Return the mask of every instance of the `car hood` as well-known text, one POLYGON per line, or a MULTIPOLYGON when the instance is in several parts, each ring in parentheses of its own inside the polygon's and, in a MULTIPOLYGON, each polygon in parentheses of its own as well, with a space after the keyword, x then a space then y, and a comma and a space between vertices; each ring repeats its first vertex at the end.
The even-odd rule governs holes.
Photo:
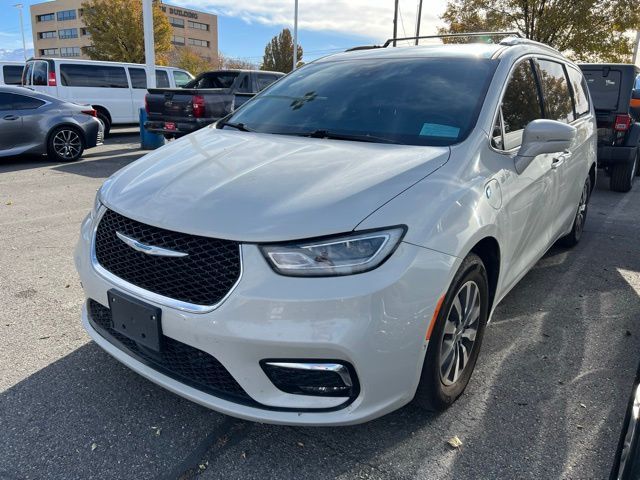
POLYGON ((145 223, 177 231, 206 236, 251 242, 264 242, 306 238, 350 231, 362 220, 382 205, 444 164, 449 156, 450 148, 392 145, 242 132, 205 128, 151 153, 126 167, 107 180, 101 191, 101 202, 119 213, 145 223))

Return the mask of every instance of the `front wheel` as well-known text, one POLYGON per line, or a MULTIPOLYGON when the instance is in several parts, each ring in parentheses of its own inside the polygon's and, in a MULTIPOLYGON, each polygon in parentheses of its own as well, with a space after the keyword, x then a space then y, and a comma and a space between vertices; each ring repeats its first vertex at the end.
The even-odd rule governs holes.
POLYGON ((78 160, 82 156, 84 149, 84 141, 82 135, 75 128, 67 126, 62 126, 54 129, 49 137, 47 148, 47 152, 50 159, 60 162, 70 162, 78 160))
POLYGON ((476 254, 469 254, 464 260, 458 270, 446 295, 436 319, 425 357, 420 380, 414 401, 419 406, 430 411, 441 411, 450 406, 463 392, 469 381, 477 360, 488 316, 488 306, 489 302, 487 272, 482 261, 476 254))
POLYGON ((581 195, 571 232, 560 239, 560 243, 564 246, 570 248, 578 244, 582 236, 588 212, 588 203, 591 191, 591 181, 590 177, 587 177, 581 195))

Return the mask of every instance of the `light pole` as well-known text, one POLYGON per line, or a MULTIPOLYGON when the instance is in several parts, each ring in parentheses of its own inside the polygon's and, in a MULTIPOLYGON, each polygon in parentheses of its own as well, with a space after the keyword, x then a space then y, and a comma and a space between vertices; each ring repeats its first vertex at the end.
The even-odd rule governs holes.
POLYGON ((415 45, 418 45, 419 43, 420 30, 421 22, 422 10, 423 0, 419 0, 417 15, 416 30, 416 34, 415 45))
POLYGON ((23 49, 23 53, 25 61, 27 60, 26 44, 24 31, 23 20, 22 12, 23 4, 20 3, 12 5, 17 8, 18 8, 19 12, 20 26, 22 38, 23 49))
POLYGON ((298 62, 297 54, 298 38, 297 40, 298 34, 298 0, 295 0, 294 19, 294 27, 293 50, 293 70, 295 70, 298 62))
POLYGON ((144 48, 145 46, 145 58, 147 78, 147 88, 156 88, 155 62, 154 35, 153 24, 153 13, 152 0, 142 0, 143 14, 144 48))
POLYGON ((640 42, 640 30, 638 30, 636 34, 635 42, 634 47, 632 61, 633 64, 637 64, 639 46, 640 42))

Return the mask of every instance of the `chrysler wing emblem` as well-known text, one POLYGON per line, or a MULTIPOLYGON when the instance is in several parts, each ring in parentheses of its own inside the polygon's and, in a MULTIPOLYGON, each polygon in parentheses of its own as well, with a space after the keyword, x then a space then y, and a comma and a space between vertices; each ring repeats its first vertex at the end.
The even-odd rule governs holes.
POLYGON ((116 230, 116 235, 119 239, 132 248, 137 251, 144 253, 148 255, 170 257, 183 257, 188 256, 188 253, 180 252, 155 246, 147 245, 133 238, 127 236, 117 231, 116 230))

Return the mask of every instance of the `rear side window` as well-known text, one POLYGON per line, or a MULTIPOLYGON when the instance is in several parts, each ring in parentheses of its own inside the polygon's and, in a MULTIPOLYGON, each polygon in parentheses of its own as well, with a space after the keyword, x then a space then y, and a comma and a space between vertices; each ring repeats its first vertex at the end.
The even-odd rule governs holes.
POLYGON ((606 76, 604 70, 585 70, 583 72, 594 103, 595 110, 617 110, 621 78, 621 72, 616 70, 609 70, 606 76))
POLYGON ((589 113, 590 109, 588 90, 586 83, 582 75, 579 71, 572 68, 567 68, 567 71, 573 94, 576 117, 577 119, 589 113))
POLYGON ((20 85, 22 80, 22 74, 24 69, 22 66, 12 65, 4 65, 3 68, 3 73, 4 83, 8 85, 20 85))
POLYGON ((173 70, 173 74, 176 86, 178 87, 182 87, 191 81, 192 79, 187 73, 182 71, 177 70, 173 70))
POLYGON ((45 104, 45 102, 41 100, 17 94, 4 93, 0 93, 0 110, 20 110, 35 109, 45 104))
POLYGON ((574 119, 572 99, 564 67, 561 63, 545 60, 536 60, 538 65, 546 115, 546 118, 567 123, 571 123, 574 119))
MULTIPOLYGON (((510 150, 521 146, 524 129, 531 121, 542 118, 542 110, 535 77, 531 62, 527 60, 519 64, 514 70, 505 91, 501 108, 502 128, 498 125, 494 128, 493 141, 494 147, 506 150, 510 150), (503 132, 502 139, 497 132, 503 132)), ((497 122, 500 123, 500 117, 497 122)))
POLYGON ((48 67, 47 62, 39 61, 34 63, 32 84, 35 86, 47 86, 47 73, 48 67))
POLYGON ((277 80, 278 77, 274 75, 264 74, 258 74, 257 79, 257 87, 258 91, 261 91, 277 80))
MULTIPOLYGON (((147 89, 146 70, 142 68, 129 68, 129 73, 131 80, 132 88, 137 89, 147 89)), ((168 75, 166 71, 156 70, 156 88, 168 88, 170 87, 168 75)))
POLYGON ((156 87, 159 88, 168 88, 170 87, 169 78, 167 72, 162 70, 156 70, 156 87))
POLYGON ((111 88, 128 88, 128 83, 124 67, 105 66, 97 65, 93 66, 78 64, 60 64, 61 81, 63 86, 78 87, 111 88))

